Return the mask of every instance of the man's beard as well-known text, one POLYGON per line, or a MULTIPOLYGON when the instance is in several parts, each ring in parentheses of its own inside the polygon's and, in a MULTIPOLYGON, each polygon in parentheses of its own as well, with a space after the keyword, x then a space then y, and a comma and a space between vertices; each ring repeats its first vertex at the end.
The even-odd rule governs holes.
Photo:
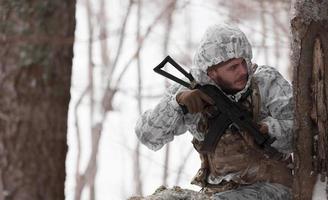
POLYGON ((235 94, 240 91, 242 90, 233 89, 223 88, 221 89, 227 94, 231 94, 231 95, 235 94))
POLYGON ((244 76, 240 78, 236 81, 234 82, 237 83, 240 81, 244 81, 245 83, 244 87, 240 89, 230 88, 232 87, 227 87, 228 84, 221 80, 221 82, 220 80, 221 84, 219 84, 220 88, 226 93, 229 94, 233 94, 231 95, 235 94, 240 91, 243 90, 247 83, 248 77, 248 75, 244 76))

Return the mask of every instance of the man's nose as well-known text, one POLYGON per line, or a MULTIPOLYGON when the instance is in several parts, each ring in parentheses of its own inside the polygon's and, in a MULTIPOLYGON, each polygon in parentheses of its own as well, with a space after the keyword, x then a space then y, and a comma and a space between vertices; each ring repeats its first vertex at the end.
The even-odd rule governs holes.
POLYGON ((248 73, 247 68, 245 65, 241 64, 239 66, 239 74, 242 75, 246 75, 248 73))

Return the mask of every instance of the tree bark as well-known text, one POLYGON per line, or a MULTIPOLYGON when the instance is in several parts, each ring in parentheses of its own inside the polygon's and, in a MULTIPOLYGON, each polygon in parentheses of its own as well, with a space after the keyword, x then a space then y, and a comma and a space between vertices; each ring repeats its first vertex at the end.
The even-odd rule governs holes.
POLYGON ((0 41, 1 45, 0 54, 0 172, 0 195, 3 199, 20 200, 44 200, 64 199, 65 163, 67 148, 66 134, 67 130, 67 115, 70 96, 71 69, 72 63, 75 22, 75 1, 53 1, 49 0, 21 1, 4 1, 0 2, 0 41))
POLYGON ((328 39, 327 35, 328 29, 328 2, 319 0, 315 1, 303 0, 293 1, 291 22, 292 32, 292 64, 294 69, 293 74, 294 87, 295 109, 294 134, 295 170, 294 183, 293 187, 294 199, 311 199, 314 184, 317 173, 325 174, 327 170, 327 140, 327 117, 326 113, 328 102, 327 98, 328 92, 328 39))

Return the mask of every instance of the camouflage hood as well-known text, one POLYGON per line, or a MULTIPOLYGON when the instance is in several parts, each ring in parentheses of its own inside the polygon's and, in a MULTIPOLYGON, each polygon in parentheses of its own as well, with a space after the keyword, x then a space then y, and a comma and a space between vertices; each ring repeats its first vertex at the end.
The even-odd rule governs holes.
MULTIPOLYGON (((219 25, 214 25, 208 28, 205 33, 195 54, 193 62, 193 67, 191 70, 191 72, 197 81, 202 84, 209 84, 216 85, 219 89, 220 87, 215 84, 215 82, 208 77, 206 72, 209 67, 228 60, 234 58, 244 58, 247 64, 248 72, 249 76, 248 81, 244 89, 233 95, 235 97, 231 98, 238 101, 243 93, 245 93, 250 85, 250 81, 252 77, 252 65, 251 61, 252 57, 252 51, 251 46, 248 40, 243 32, 238 28, 234 26, 225 24, 221 24, 219 25)), ((232 97, 232 95, 228 95, 226 96, 232 97)))

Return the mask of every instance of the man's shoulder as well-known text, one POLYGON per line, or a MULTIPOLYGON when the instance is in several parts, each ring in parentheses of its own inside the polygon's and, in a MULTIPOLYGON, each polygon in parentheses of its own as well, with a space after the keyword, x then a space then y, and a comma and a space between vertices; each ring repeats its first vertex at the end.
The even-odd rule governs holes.
POLYGON ((258 65, 254 73, 254 77, 257 79, 262 80, 267 80, 265 81, 276 79, 278 77, 282 77, 282 76, 279 71, 275 68, 267 65, 258 65))
POLYGON ((258 67, 255 72, 254 71, 253 77, 255 80, 260 89, 261 90, 265 90, 269 88, 273 89, 274 87, 282 89, 283 88, 289 90, 291 89, 291 85, 281 74, 277 69, 267 65, 261 65, 263 66, 258 66, 258 67))
POLYGON ((268 65, 257 65, 257 67, 254 73, 255 74, 263 74, 270 73, 268 74, 273 73, 277 73, 277 72, 279 73, 277 69, 268 65))

